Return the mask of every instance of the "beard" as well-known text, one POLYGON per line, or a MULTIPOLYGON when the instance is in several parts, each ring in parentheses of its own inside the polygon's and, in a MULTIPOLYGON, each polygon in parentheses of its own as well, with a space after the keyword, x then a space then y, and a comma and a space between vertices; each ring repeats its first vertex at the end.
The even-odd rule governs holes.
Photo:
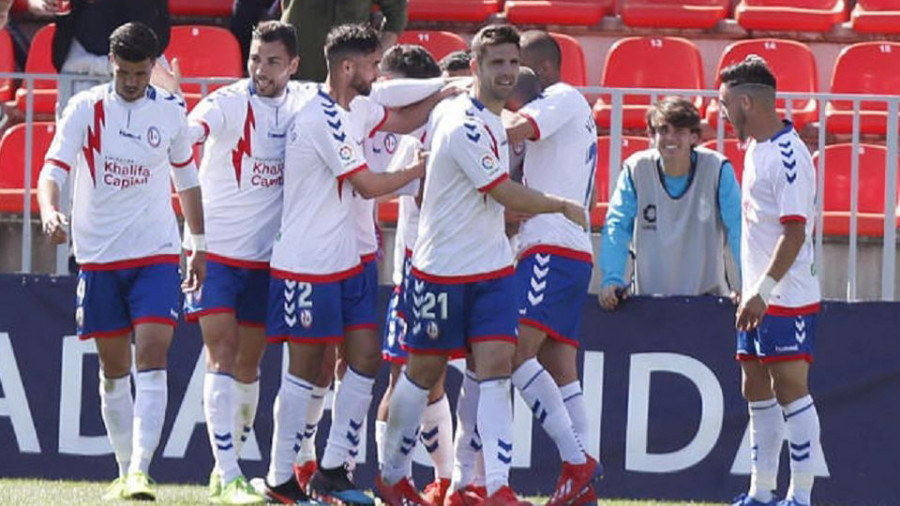
POLYGON ((364 96, 368 96, 371 92, 372 87, 372 83, 367 81, 357 75, 350 83, 351 88, 358 94, 364 96))

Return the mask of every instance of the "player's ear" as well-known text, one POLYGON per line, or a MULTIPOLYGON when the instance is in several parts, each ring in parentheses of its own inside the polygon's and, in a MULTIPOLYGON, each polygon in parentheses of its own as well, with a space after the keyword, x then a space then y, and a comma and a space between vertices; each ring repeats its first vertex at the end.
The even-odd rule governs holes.
POLYGON ((299 68, 300 62, 300 56, 296 56, 291 59, 289 63, 289 67, 290 75, 292 75, 296 74, 299 68))

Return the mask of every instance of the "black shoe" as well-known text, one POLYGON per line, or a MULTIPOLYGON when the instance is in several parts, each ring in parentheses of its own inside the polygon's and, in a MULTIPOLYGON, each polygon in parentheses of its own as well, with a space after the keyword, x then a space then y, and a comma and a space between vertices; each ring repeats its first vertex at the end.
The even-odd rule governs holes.
POLYGON ((282 504, 303 505, 307 506, 317 504, 314 500, 310 499, 309 495, 300 487, 293 474, 290 479, 281 485, 273 486, 266 479, 265 484, 265 496, 267 501, 282 504))
POLYGON ((320 467, 313 475, 309 483, 310 493, 319 501, 331 504, 374 505, 374 499, 355 486, 347 470, 344 466, 332 469, 324 469, 320 467))

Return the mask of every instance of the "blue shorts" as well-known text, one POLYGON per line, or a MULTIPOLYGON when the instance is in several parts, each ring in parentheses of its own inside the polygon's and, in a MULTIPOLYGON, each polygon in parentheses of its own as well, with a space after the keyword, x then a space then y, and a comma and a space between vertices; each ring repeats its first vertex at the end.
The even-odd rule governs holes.
POLYGON ((346 286, 343 293, 343 321, 345 330, 351 330, 366 329, 377 330, 379 317, 377 310, 378 288, 378 270, 377 263, 372 255, 372 259, 364 259, 362 272, 346 280, 346 286))
POLYGON ((402 309, 402 286, 396 286, 393 291, 388 304, 386 319, 384 329, 384 336, 382 350, 382 356, 385 361, 402 364, 406 363, 408 354, 402 347, 405 337, 407 326, 405 315, 402 309))
POLYGON ((565 254, 561 254, 531 250, 526 251, 518 261, 516 272, 519 293, 518 294, 519 323, 544 331, 550 339, 577 347, 579 343, 581 320, 591 276, 592 265, 587 254, 588 260, 572 258, 578 254, 561 248, 552 248, 565 254))
POLYGON ((197 321, 199 317, 210 314, 227 312, 234 313, 239 324, 256 327, 263 327, 266 322, 267 299, 269 287, 269 267, 259 268, 240 267, 221 262, 211 254, 207 261, 207 276, 200 291, 186 295, 184 308, 187 321, 197 321))
POLYGON ((76 332, 80 339, 111 337, 129 333, 135 325, 143 323, 160 323, 175 326, 179 317, 180 297, 180 284, 179 267, 177 263, 165 262, 134 267, 106 270, 83 269, 79 271, 76 292, 76 332))
POLYGON ((737 359, 742 361, 747 360, 757 360, 766 363, 795 360, 805 360, 812 363, 816 331, 817 313, 803 315, 789 316, 766 315, 757 328, 747 332, 737 331, 737 359))
POLYGON ((511 268, 508 273, 482 281, 448 283, 413 269, 408 304, 408 330, 403 348, 411 353, 442 354, 455 358, 464 356, 468 347, 473 343, 496 340, 507 341, 515 344, 517 340, 518 320, 516 304, 516 281, 511 268))

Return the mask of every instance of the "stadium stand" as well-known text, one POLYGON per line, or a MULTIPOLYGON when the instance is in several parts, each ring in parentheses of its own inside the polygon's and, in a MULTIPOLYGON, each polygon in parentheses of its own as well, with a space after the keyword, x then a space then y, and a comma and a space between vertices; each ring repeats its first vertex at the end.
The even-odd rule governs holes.
POLYGON ((614 12, 614 0, 507 0, 504 5, 504 10, 508 22, 519 25, 568 25, 593 26, 600 22, 603 17, 614 12))
POLYGON ((738 24, 745 29, 752 30, 828 32, 837 24, 847 20, 847 10, 845 0, 742 0, 735 6, 735 18, 738 24))
POLYGON ((464 23, 474 23, 479 24, 485 22, 489 16, 500 12, 502 2, 498 0, 409 0, 407 8, 409 22, 420 21, 438 21, 464 23))
MULTIPOLYGON (((779 92, 815 93, 819 92, 818 73, 815 57, 809 47, 802 43, 790 40, 778 39, 753 39, 739 41, 729 45, 723 52, 717 66, 715 88, 717 89, 720 83, 718 76, 721 70, 727 66, 744 60, 746 56, 753 54, 763 57, 769 65, 776 77, 779 92)), ((792 101, 792 118, 798 131, 807 123, 818 121, 818 102, 812 99, 804 101, 792 101)), ((716 127, 720 113, 717 100, 712 100, 706 111, 706 118, 712 127, 716 127)), ((777 107, 780 114, 785 114, 785 99, 777 99, 777 107)))
POLYGON ((895 0, 857 0, 850 17, 852 30, 858 33, 868 33, 893 34, 900 33, 900 3, 895 0))
MULTIPOLYGON (((830 92, 835 93, 875 94, 894 95, 900 88, 900 49, 900 43, 883 41, 857 43, 844 48, 835 62, 832 74, 830 92)), ((861 101, 860 106, 860 129, 861 133, 884 135, 886 131, 887 106, 884 102, 861 101)), ((853 106, 851 101, 831 101, 827 108, 827 129, 833 133, 851 133, 852 127, 853 106)))
MULTIPOLYGON (((885 169, 887 149, 883 146, 860 143, 858 153, 858 214, 857 218, 858 234, 862 236, 879 237, 883 236, 885 195, 885 169)), ((851 170, 853 144, 843 143, 825 146, 825 187, 823 203, 824 215, 824 233, 847 236, 850 230, 851 170)), ((821 153, 817 151, 813 156, 816 167, 821 153)))
MULTIPOLYGON (((688 40, 680 37, 628 37, 619 40, 613 44, 606 56, 600 85, 606 87, 692 89, 705 89, 702 58, 696 46, 688 40)), ((623 127, 627 129, 642 129, 645 125, 645 113, 651 97, 647 95, 626 95, 624 99, 623 114, 623 127)), ((598 126, 605 129, 610 127, 611 105, 610 96, 604 95, 599 98, 594 106, 594 116, 598 126)), ((703 99, 697 96, 694 103, 703 114, 703 99)))
POLYGON ((621 19, 626 26, 637 28, 673 28, 696 29, 711 29, 728 16, 731 0, 622 0, 619 7, 621 19))
POLYGON ((403 44, 417 44, 422 46, 429 51, 434 58, 438 61, 451 52, 468 49, 468 45, 462 37, 454 33, 446 31, 422 30, 407 30, 402 33, 398 39, 398 43, 403 44))
MULTIPOLYGON (((744 158, 746 151, 746 145, 742 143, 737 139, 731 138, 727 138, 723 140, 723 150, 720 152, 725 155, 731 163, 734 169, 736 178, 740 185, 742 181, 742 175, 744 164, 744 158)), ((716 150, 716 140, 714 139, 702 143, 701 146, 712 150, 716 150)))
POLYGON ((582 48, 578 41, 574 37, 560 33, 551 32, 550 34, 560 46, 561 54, 561 80, 573 86, 586 86, 587 82, 585 56, 582 48))
MULTIPOLYGON (((232 33, 226 29, 218 27, 198 25, 172 26, 170 41, 165 53, 167 59, 179 58, 183 77, 229 77, 240 78, 243 74, 240 46, 232 33)), ((201 85, 196 83, 184 83, 182 86, 189 111, 201 97, 201 85)), ((228 83, 210 84, 206 92, 210 92, 228 83)))
MULTIPOLYGON (((24 209, 24 177, 26 129, 25 124, 17 124, 8 129, 0 140, 0 212, 22 213, 24 209)), ((31 212, 36 215, 39 211, 37 206, 36 193, 37 183, 45 154, 49 146, 55 131, 55 124, 51 122, 35 122, 32 128, 33 136, 31 170, 31 200, 31 212)))
MULTIPOLYGON (((611 138, 607 136, 601 136, 597 138, 598 146, 597 167, 595 173, 595 189, 597 200, 591 212, 591 225, 593 229, 602 228, 608 208, 610 189, 609 173, 611 138)), ((621 140, 621 158, 622 162, 633 153, 650 147, 650 141, 648 137, 628 136, 623 136, 621 140)))
POLYGON ((227 17, 232 15, 233 5, 233 0, 169 0, 169 8, 171 16, 195 16, 218 17, 222 16, 227 17))
MULTIPOLYGON (((0 72, 14 72, 16 69, 16 65, 12 38, 7 30, 3 29, 0 33, 0 72)), ((13 79, 0 79, 0 100, 7 101, 12 99, 15 89, 15 85, 13 79)))
MULTIPOLYGON (((52 62, 51 49, 53 37, 55 30, 55 24, 51 23, 39 29, 33 36, 27 57, 24 72, 32 74, 58 74, 52 62)), ((38 113, 54 113, 57 99, 57 83, 53 80, 34 80, 34 110, 38 113)), ((27 83, 23 83, 22 87, 16 91, 15 98, 18 109, 24 112, 26 108, 27 83)))

